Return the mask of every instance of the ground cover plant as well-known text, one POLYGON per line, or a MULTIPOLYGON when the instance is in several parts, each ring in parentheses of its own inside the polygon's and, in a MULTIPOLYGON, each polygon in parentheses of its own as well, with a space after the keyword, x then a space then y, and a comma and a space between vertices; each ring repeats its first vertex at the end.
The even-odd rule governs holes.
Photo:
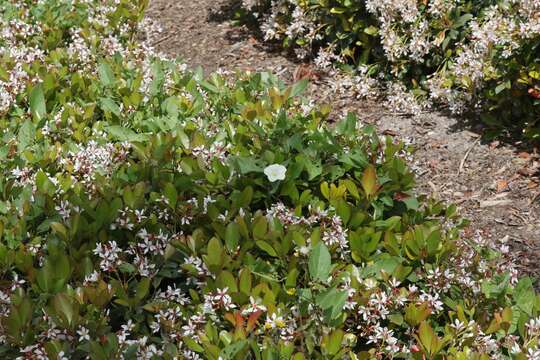
POLYGON ((484 122, 494 127, 516 128, 532 138, 539 137, 540 101, 540 2, 535 0, 519 1, 507 0, 493 1, 445 0, 428 1, 406 0, 365 1, 337 0, 324 1, 314 0, 244 0, 242 4, 247 13, 255 15, 266 40, 282 40, 285 46, 292 47, 299 58, 313 57, 316 64, 326 69, 334 63, 352 63, 356 68, 358 87, 366 87, 373 83, 373 77, 386 81, 387 93, 396 98, 391 107, 421 98, 422 107, 437 103, 457 114, 465 112, 480 114, 484 122), (404 97, 408 98, 406 102, 396 101, 404 97))
POLYGON ((372 359, 395 358, 430 359, 534 359, 539 357, 540 303, 529 278, 521 279, 504 257, 507 245, 488 243, 479 235, 463 232, 467 223, 456 215, 456 208, 414 194, 414 172, 406 165, 411 151, 398 141, 379 137, 371 126, 364 126, 351 114, 334 126, 326 126, 327 108, 314 106, 300 97, 305 81, 286 88, 273 74, 239 74, 233 77, 188 70, 180 62, 162 58, 138 40, 151 28, 142 21, 145 1, 3 1, 0 9, 2 21, 2 94, 0 160, 0 355, 7 359, 372 359))

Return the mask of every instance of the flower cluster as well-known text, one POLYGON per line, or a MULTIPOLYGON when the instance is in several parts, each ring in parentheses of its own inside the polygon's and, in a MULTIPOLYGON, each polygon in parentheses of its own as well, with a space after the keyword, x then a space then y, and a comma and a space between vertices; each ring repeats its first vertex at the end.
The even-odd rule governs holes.
MULTIPOLYGON (((287 208, 283 203, 277 203, 267 210, 267 216, 269 220, 278 219, 280 223, 286 226, 297 225, 306 225, 310 226, 319 225, 321 230, 321 240, 330 248, 335 249, 340 255, 340 257, 345 258, 349 251, 348 246, 347 231, 343 226, 341 218, 335 214, 330 215, 330 211, 317 209, 309 207, 310 214, 309 217, 300 216, 295 214, 292 210, 287 208)), ((308 242, 307 246, 301 246, 296 250, 300 254, 308 254, 310 245, 308 242)))
POLYGON ((349 89, 351 83, 358 83, 358 76, 363 77, 365 64, 373 64, 374 68, 370 81, 362 80, 359 94, 373 96, 372 92, 362 91, 362 88, 370 89, 369 83, 376 81, 388 101, 389 108, 415 112, 424 107, 435 105, 447 107, 454 113, 477 112, 509 120, 521 117, 525 118, 518 126, 524 127, 531 137, 538 133, 538 104, 536 95, 540 87, 540 76, 537 68, 538 56, 535 52, 540 40, 540 5, 538 1, 504 1, 486 2, 442 0, 420 2, 415 0, 366 0, 353 3, 337 0, 322 3, 315 1, 278 1, 262 0, 255 6, 252 1, 245 9, 258 14, 257 20, 267 40, 281 39, 286 46, 292 46, 300 58, 313 57, 316 65, 325 69, 332 69, 335 64, 352 61, 359 67, 358 74, 334 77, 337 87, 341 83, 349 89), (265 16, 260 16, 260 11, 266 11, 265 16))
POLYGON ((106 177, 110 175, 115 165, 126 160, 131 145, 127 143, 122 144, 118 147, 110 143, 104 145, 100 145, 95 141, 90 141, 85 147, 75 152, 68 152, 65 157, 59 159, 59 163, 80 182, 86 186, 89 190, 93 190, 93 184, 98 174, 106 177))

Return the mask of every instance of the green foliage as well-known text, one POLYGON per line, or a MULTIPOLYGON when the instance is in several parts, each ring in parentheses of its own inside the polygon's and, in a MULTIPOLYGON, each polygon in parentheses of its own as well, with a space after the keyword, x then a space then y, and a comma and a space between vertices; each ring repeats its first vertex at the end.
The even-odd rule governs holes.
MULTIPOLYGON (((139 358, 276 359, 374 359, 385 354, 400 357, 443 359, 485 358, 494 353, 511 358, 510 347, 517 346, 516 357, 533 348, 539 336, 525 324, 539 313, 540 304, 529 279, 518 280, 496 250, 459 235, 466 223, 456 216, 454 207, 413 195, 414 175, 404 161, 410 150, 388 138, 380 138, 371 126, 360 126, 352 114, 335 126, 327 126, 325 109, 316 109, 304 116, 298 96, 307 83, 287 87, 268 73, 227 77, 187 71, 178 63, 147 54, 133 40, 144 3, 124 1, 104 13, 109 22, 88 22, 97 5, 52 1, 29 3, 26 21, 47 29, 22 40, 46 48, 45 58, 24 65, 29 77, 42 80, 24 88, 0 119, 0 275, 0 352, 5 359, 46 354, 48 358, 93 359, 139 358), (80 29, 91 46, 88 59, 70 55, 70 28, 80 29), (107 36, 118 33, 123 52, 107 53, 107 47, 96 45, 107 36), (272 182, 264 170, 276 163, 286 168, 285 177, 272 182)), ((4 18, 19 10, 3 3, 4 18)))

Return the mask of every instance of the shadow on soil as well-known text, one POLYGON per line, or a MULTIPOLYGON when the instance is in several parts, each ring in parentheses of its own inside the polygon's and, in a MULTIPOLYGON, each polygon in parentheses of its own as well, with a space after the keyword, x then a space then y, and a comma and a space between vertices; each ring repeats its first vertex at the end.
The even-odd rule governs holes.
MULTIPOLYGON (((515 147, 517 151, 523 151, 531 153, 539 153, 539 149, 540 141, 527 138, 523 136, 523 126, 517 121, 509 121, 505 124, 495 125, 488 125, 480 119, 480 114, 464 114, 455 124, 450 127, 451 132, 471 131, 481 136, 482 143, 488 143, 497 142, 502 145, 503 144, 515 147)), ((456 117, 456 115, 444 110, 439 110, 443 115, 450 117, 456 117)), ((522 116, 516 115, 515 119, 522 119, 522 116)))
MULTIPOLYGON (((279 41, 270 42, 264 40, 264 36, 258 26, 256 19, 251 15, 246 13, 242 8, 240 0, 230 0, 216 9, 214 8, 208 9, 208 14, 207 21, 210 23, 217 23, 232 22, 238 26, 238 31, 231 31, 226 34, 226 39, 232 43, 248 40, 250 38, 254 38, 258 40, 254 45, 257 49, 271 53, 278 53, 294 63, 299 64, 303 63, 294 54, 292 50, 284 49, 279 41)), ((513 122, 509 122, 508 126, 496 128, 497 127, 490 127, 480 121, 478 114, 464 114, 450 129, 451 132, 460 132, 466 130, 479 134, 482 138, 482 143, 490 143, 494 141, 516 147, 518 151, 523 151, 532 152, 537 151, 540 144, 540 140, 535 142, 525 139, 522 134, 522 129, 517 121, 513 122)), ((436 109, 436 111, 448 117, 457 117, 444 109, 436 109)), ((515 118, 522 118, 518 114, 515 118)))
POLYGON ((290 61, 294 63, 302 63, 291 50, 283 48, 281 42, 277 41, 265 41, 263 33, 261 32, 256 20, 252 15, 248 14, 242 9, 240 1, 236 0, 230 0, 216 9, 212 8, 208 9, 208 14, 207 21, 210 23, 218 23, 231 22, 237 26, 238 31, 231 31, 226 34, 226 39, 232 43, 247 40, 251 38, 257 39, 257 43, 253 45, 257 49, 270 53, 282 55, 290 61))

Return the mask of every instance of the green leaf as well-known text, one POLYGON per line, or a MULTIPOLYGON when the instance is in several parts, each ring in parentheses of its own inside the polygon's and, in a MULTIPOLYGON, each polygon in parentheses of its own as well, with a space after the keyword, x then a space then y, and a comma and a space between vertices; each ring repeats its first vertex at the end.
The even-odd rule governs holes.
POLYGON ((328 336, 327 350, 330 355, 334 355, 338 353, 338 352, 342 347, 342 342, 344 335, 344 331, 340 329, 336 329, 328 336))
POLYGON ((215 86, 208 82, 204 80, 200 80, 199 83, 203 89, 204 89, 212 93, 219 93, 219 89, 215 86))
POLYGON ((171 117, 166 120, 168 124, 171 129, 176 125, 177 125, 177 119, 179 115, 179 106, 181 106, 180 100, 176 97, 171 96, 164 101, 161 106, 166 112, 166 113, 171 117))
POLYGON ((327 199, 331 198, 330 197, 330 191, 329 186, 327 182, 322 182, 320 185, 320 189, 323 196, 327 199))
POLYGON ((104 62, 101 62, 98 67, 98 70, 101 83, 106 87, 107 87, 114 84, 115 80, 114 74, 112 70, 108 64, 104 62))
POLYGON ((296 268, 292 268, 294 269, 291 269, 287 276, 285 284, 286 288, 290 289, 292 288, 296 288, 297 280, 299 273, 298 269, 296 268))
POLYGON ((328 289, 320 294, 316 297, 316 304, 323 309, 327 309, 332 307, 336 297, 339 292, 336 288, 330 288, 332 289, 328 289))
POLYGON ((150 279, 146 277, 144 277, 138 282, 135 295, 136 299, 141 300, 145 297, 146 297, 149 291, 150 287, 150 279))
POLYGON ((258 241, 256 241, 256 245, 261 249, 267 253, 271 256, 275 257, 279 257, 278 256, 276 252, 272 246, 268 243, 264 241, 260 240, 258 241))
POLYGON ((76 306, 76 302, 66 294, 62 293, 58 293, 53 299, 53 305, 56 312, 62 319, 66 321, 68 325, 72 324, 77 312, 76 306))
POLYGON ((232 343, 224 348, 220 353, 220 357, 224 360, 232 360, 248 345, 248 341, 244 339, 236 342, 232 343))
POLYGON ((320 159, 318 162, 313 162, 309 160, 306 160, 304 164, 305 169, 308 173, 308 180, 310 181, 322 174, 323 167, 320 163, 320 159))
POLYGON ((378 28, 372 25, 373 26, 371 26, 364 28, 364 32, 369 35, 372 36, 377 35, 379 30, 378 28))
POLYGON ((339 134, 352 136, 356 134, 356 129, 357 119, 354 113, 348 113, 346 117, 337 124, 336 128, 339 134))
POLYGON ((435 255, 440 245, 441 241, 442 234, 441 234, 440 230, 436 230, 432 232, 431 232, 429 236, 426 239, 426 244, 429 256, 430 255, 435 255))
POLYGON ((340 199, 337 204, 337 205, 336 209, 337 213, 342 220, 345 225, 347 225, 351 216, 351 208, 348 204, 347 202, 342 199, 340 199))
POLYGON ((333 7, 330 9, 330 13, 335 14, 343 14, 348 10, 345 8, 337 7, 333 7))
POLYGON ((348 191, 354 198, 359 199, 360 197, 360 195, 358 191, 358 187, 356 185, 352 180, 348 179, 344 180, 342 182, 346 187, 348 191))
POLYGON ((309 83, 308 79, 302 79, 294 84, 291 88, 290 98, 295 97, 299 95, 303 92, 304 92, 307 87, 309 83))
POLYGON ((175 209, 177 204, 178 194, 175 186, 171 183, 166 183, 163 190, 163 194, 167 200, 169 204, 172 209, 175 209))
POLYGON ((510 81, 506 81, 501 83, 495 87, 495 94, 498 94, 507 89, 510 89, 511 87, 511 83, 510 81))
POLYGON ((128 128, 122 126, 116 125, 111 126, 107 126, 106 130, 112 137, 120 141, 137 142, 142 142, 146 141, 149 137, 145 134, 137 134, 132 130, 128 128))
POLYGON ((185 337, 181 339, 183 340, 183 341, 188 348, 196 352, 200 353, 204 352, 204 348, 199 345, 196 341, 189 337, 185 337))
POLYGON ((263 216, 258 216, 253 222, 253 236, 255 240, 264 239, 268 229, 268 224, 267 219, 263 216))
POLYGON ((516 285, 514 289, 514 298, 515 302, 520 309, 520 310, 524 311, 527 315, 532 316, 532 312, 536 296, 535 295, 533 284, 530 278, 526 277, 520 280, 516 285))
POLYGON ((420 305, 409 304, 405 310, 405 320, 408 324, 412 326, 416 326, 428 318, 431 314, 431 310, 426 302, 420 305))
POLYGON ((421 344, 429 355, 435 355, 439 350, 441 342, 430 325, 424 320, 420 325, 418 332, 418 339, 421 344))
POLYGON ((234 158, 234 160, 241 174, 246 174, 252 172, 262 172, 262 168, 258 163, 256 159, 252 157, 239 157, 241 156, 234 158))
POLYGON ((131 274, 136 272, 137 270, 135 266, 129 263, 124 262, 118 266, 118 268, 121 272, 131 274))
POLYGON ((35 178, 35 184, 37 188, 37 190, 43 193, 47 193, 47 191, 50 185, 52 185, 47 175, 41 170, 40 170, 36 173, 35 178))
POLYGON ((402 200, 405 204, 409 210, 418 210, 420 205, 418 199, 415 197, 411 197, 408 197, 402 200))
POLYGON ((251 186, 247 186, 242 192, 241 194, 239 206, 244 208, 248 208, 253 198, 253 189, 251 186))
POLYGON ((474 18, 474 15, 469 13, 468 13, 459 17, 457 21, 455 22, 453 27, 456 28, 464 26, 467 22, 474 18))
POLYGON ((236 223, 229 223, 227 226, 225 234, 225 243, 227 248, 230 252, 234 252, 237 248, 240 240, 240 232, 239 225, 236 223))
POLYGON ((347 299, 348 295, 346 291, 342 291, 332 288, 322 293, 316 297, 316 303, 324 310, 326 310, 325 314, 328 318, 326 319, 330 321, 339 317, 347 299))
POLYGON ((31 121, 27 119, 22 125, 19 131, 17 139, 18 139, 18 147, 19 151, 23 151, 26 148, 34 143, 35 139, 35 130, 36 132, 35 126, 31 121))
POLYGON ((243 293, 247 295, 250 295, 252 286, 252 277, 251 272, 248 268, 244 268, 240 270, 239 283, 239 290, 243 293))
MULTIPOLYGON (((8 213, 9 209, 9 207, 8 202, 2 201, 0 201, 0 214, 4 214, 4 215, 8 213)), ((2 228, 0 224, 0 226, 0 231, 2 228)), ((1 230, 0 232, 1 234, 1 230)), ((1 239, 1 235, 0 237, 1 239)))
POLYGON ((309 263, 308 265, 310 274, 312 279, 317 280, 325 281, 328 277, 331 269, 331 256, 325 244, 321 240, 312 250, 309 259, 309 263))
POLYGON ((396 314, 392 314, 388 315, 388 319, 393 323, 399 326, 401 326, 402 325, 404 320, 402 315, 399 313, 394 313, 396 314))
POLYGON ((297 188, 294 180, 289 180, 284 183, 281 189, 280 195, 290 197, 295 204, 298 200, 300 195, 297 188))
POLYGON ((109 112, 119 117, 121 116, 120 108, 119 107, 112 99, 108 98, 101 98, 100 103, 100 105, 101 109, 105 112, 109 112))
POLYGON ((44 95, 43 88, 42 84, 37 84, 39 85, 34 86, 31 91, 29 95, 29 103, 31 112, 34 117, 40 120, 46 115, 46 103, 44 95))
POLYGON ((228 289, 231 293, 235 293, 238 292, 238 288, 236 279, 235 278, 230 271, 222 271, 218 277, 217 279, 217 283, 219 287, 224 288, 228 288, 228 289))
POLYGON ((58 222, 51 222, 50 225, 51 230, 55 233, 61 235, 65 239, 69 238, 68 237, 68 235, 66 227, 62 224, 58 222))
POLYGON ((221 244, 217 238, 213 237, 208 243, 206 259, 208 265, 221 265, 223 258, 222 260, 223 249, 221 244))

